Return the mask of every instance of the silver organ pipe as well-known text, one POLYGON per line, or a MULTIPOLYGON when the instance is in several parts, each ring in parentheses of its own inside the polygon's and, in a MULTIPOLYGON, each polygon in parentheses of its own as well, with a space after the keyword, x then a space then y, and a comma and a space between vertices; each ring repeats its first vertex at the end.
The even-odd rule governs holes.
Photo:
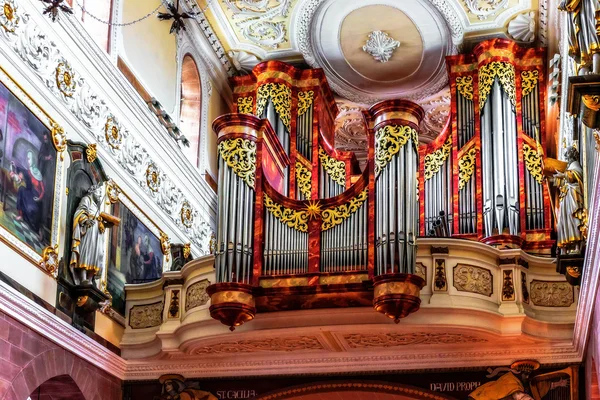
POLYGON ((345 164, 343 161, 339 161, 328 155, 324 149, 320 147, 319 152, 319 198, 328 198, 337 196, 344 192, 346 188, 345 181, 346 174, 345 169, 345 164))
POLYGON ((265 220, 264 264, 263 275, 277 275, 300 274, 308 272, 308 233, 300 231, 294 228, 289 226, 274 215, 266 206, 264 214, 265 220))
POLYGON ((313 105, 309 104, 307 110, 297 117, 296 132, 296 151, 309 161, 312 161, 313 137, 313 105))

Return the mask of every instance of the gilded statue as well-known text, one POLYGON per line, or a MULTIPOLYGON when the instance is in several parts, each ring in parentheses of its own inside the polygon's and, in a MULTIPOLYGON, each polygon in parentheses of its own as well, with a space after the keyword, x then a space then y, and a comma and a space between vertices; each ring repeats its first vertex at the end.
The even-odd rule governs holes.
POLYGON ((106 229, 114 225, 118 225, 119 219, 101 212, 101 207, 103 196, 102 185, 93 185, 88 189, 87 193, 81 200, 75 211, 73 222, 73 234, 72 238, 70 267, 75 285, 86 284, 92 284, 95 276, 99 275, 101 268, 104 252, 104 243, 102 236, 106 229))
POLYGON ((570 254, 580 254, 582 249, 585 238, 587 213, 584 206, 583 181, 583 170, 579 160, 579 151, 574 147, 569 147, 565 152, 565 163, 555 162, 546 162, 546 174, 552 173, 555 185, 559 188, 559 204, 557 218, 557 245, 561 254, 565 255, 570 254), (548 165, 553 165, 552 170, 548 171, 548 165))
MULTIPOLYGON (((559 6, 559 10, 568 12, 570 21, 568 24, 569 46, 569 54, 573 57, 576 62, 582 66, 589 66, 593 59, 600 58, 600 55, 596 55, 600 50, 600 46, 597 31, 598 28, 595 16, 596 9, 595 0, 562 0, 559 6)), ((600 63, 600 59, 595 62, 600 63)))

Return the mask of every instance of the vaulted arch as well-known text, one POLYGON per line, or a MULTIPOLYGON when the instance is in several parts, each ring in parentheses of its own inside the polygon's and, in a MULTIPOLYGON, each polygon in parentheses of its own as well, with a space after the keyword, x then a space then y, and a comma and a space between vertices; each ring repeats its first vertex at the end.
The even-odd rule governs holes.
POLYGON ((180 125, 180 129, 190 142, 190 147, 185 150, 186 155, 191 162, 197 167, 199 163, 199 153, 201 117, 202 99, 201 78, 195 61, 190 54, 186 54, 183 59, 181 77, 180 125))

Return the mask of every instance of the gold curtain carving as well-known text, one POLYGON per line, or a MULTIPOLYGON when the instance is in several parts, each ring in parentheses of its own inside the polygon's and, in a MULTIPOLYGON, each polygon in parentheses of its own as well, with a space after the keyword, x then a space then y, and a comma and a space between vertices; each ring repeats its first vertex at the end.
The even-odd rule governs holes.
POLYGON ((291 89, 286 85, 282 83, 267 83, 260 86, 257 92, 256 111, 256 115, 260 117, 263 113, 269 98, 272 100, 276 113, 289 131, 290 130, 291 108, 291 89))
POLYGON ((311 195, 311 188, 312 172, 307 168, 300 162, 296 160, 296 179, 298 188, 303 195, 304 195, 306 199, 310 199, 311 195))
POLYGON ((529 172, 540 185, 543 181, 542 160, 540 154, 537 149, 533 149, 526 143, 524 143, 523 146, 524 159, 526 167, 529 172))
POLYGON ((464 97, 469 100, 473 100, 473 76, 460 76, 455 79, 457 91, 464 97))
POLYGON ((319 159, 324 170, 331 178, 333 180, 341 186, 344 187, 346 186, 346 170, 344 161, 339 161, 329 156, 323 148, 319 146, 319 159))
POLYGON ((287 208, 282 205, 275 203, 269 196, 265 194, 264 201, 265 208, 270 212, 281 222, 289 227, 302 232, 308 232, 308 223, 309 217, 306 210, 299 211, 287 208))
POLYGON ((383 168, 390 162, 393 156, 397 154, 404 145, 411 139, 416 150, 418 143, 418 132, 409 126, 388 125, 379 129, 378 129, 375 135, 375 172, 377 176, 383 168))
POLYGON ((256 152, 256 143, 250 140, 239 138, 234 138, 221 141, 218 146, 219 153, 228 166, 232 169, 234 173, 238 176, 252 188, 254 188, 255 182, 256 152))
POLYGON ((448 137, 443 146, 432 153, 426 155, 424 160, 425 170, 424 177, 425 181, 431 179, 439 170, 450 154, 452 146, 452 142, 451 137, 448 137))
POLYGON ((598 95, 582 95, 582 100, 585 106, 589 109, 593 111, 599 111, 600 109, 600 96, 598 95))
POLYGON ((301 116, 305 114, 312 105, 314 100, 314 91, 310 91, 298 92, 298 116, 301 116))
POLYGON ((495 79, 497 77, 503 89, 509 97, 512 104, 516 105, 515 74, 515 70, 513 65, 507 62, 495 61, 487 64, 479 68, 478 74, 479 80, 479 84, 478 88, 479 92, 479 100, 480 108, 482 110, 488 97, 495 79))
POLYGON ((462 157, 458 160, 459 174, 459 190, 462 190, 470 180, 475 170, 475 163, 477 151, 477 147, 472 147, 468 152, 464 153, 462 157))
POLYGON ((321 230, 322 232, 332 228, 340 224, 360 208, 367 199, 368 190, 364 189, 363 191, 346 203, 330 209, 322 210, 322 223, 321 230))
POLYGON ((531 70, 529 71, 522 71, 521 76, 522 96, 526 96, 534 90, 538 83, 539 75, 538 70, 531 70))
POLYGON ((246 97, 239 97, 237 100, 237 107, 238 113, 247 114, 252 114, 253 110, 253 98, 250 96, 246 97))

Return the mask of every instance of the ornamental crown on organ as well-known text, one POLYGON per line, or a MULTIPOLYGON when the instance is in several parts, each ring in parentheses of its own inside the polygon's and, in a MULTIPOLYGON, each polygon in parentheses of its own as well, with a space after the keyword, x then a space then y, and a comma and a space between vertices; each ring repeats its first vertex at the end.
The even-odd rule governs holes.
MULTIPOLYGON (((371 287, 374 308, 397 321, 420 308, 419 293, 425 282, 415 271, 417 236, 446 236, 479 241, 501 248, 521 248, 534 254, 550 256, 555 243, 550 190, 544 179, 544 167, 552 173, 563 173, 566 165, 553 170, 543 164, 546 141, 545 116, 544 49, 522 48, 510 41, 495 39, 478 44, 471 55, 449 56, 447 62, 452 99, 451 122, 433 143, 419 145, 418 132, 424 113, 420 106, 407 100, 386 100, 363 112, 368 139, 367 166, 361 171, 353 154, 334 149, 334 119, 339 112, 322 70, 302 70, 277 61, 262 62, 247 76, 234 78, 234 113, 218 117, 212 126, 218 137, 219 167, 218 188, 218 228, 215 263, 218 284, 210 286, 212 316, 232 328, 252 319, 258 310, 270 308, 266 302, 290 294, 291 287, 322 296, 322 306, 334 303, 330 284, 349 285, 361 283, 371 287), (284 283, 279 293, 274 282, 284 283)), ((280 309, 298 308, 292 301, 280 309)))

